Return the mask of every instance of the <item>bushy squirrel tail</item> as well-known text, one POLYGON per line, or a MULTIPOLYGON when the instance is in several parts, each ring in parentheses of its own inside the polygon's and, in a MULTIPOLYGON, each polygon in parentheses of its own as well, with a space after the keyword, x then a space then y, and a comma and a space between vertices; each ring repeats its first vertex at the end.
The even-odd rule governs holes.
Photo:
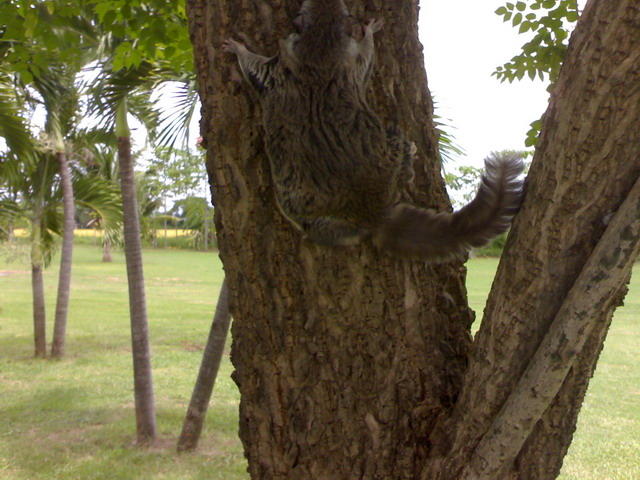
POLYGON ((374 243, 380 248, 396 256, 418 258, 428 261, 443 261, 462 256, 472 248, 483 246, 495 237, 508 229, 514 216, 519 210, 523 196, 522 181, 519 177, 524 168, 523 160, 515 154, 502 154, 494 153, 485 160, 485 172, 475 199, 455 213, 438 213, 432 210, 423 209, 407 204, 400 204, 394 207, 386 217, 381 227, 374 236, 374 243))

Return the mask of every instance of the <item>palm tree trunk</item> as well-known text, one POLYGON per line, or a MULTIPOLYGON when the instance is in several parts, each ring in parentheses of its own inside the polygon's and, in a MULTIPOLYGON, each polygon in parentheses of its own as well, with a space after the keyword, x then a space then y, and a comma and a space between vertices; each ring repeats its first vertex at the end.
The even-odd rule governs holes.
POLYGON ((192 451, 197 448, 200 436, 202 431, 209 402, 215 382, 223 353, 231 317, 228 304, 228 283, 225 277, 221 288, 214 317, 204 353, 198 376, 187 412, 177 447, 178 452, 192 451))
POLYGON ((208 251, 209 223, 209 218, 208 214, 207 209, 208 204, 206 195, 205 193, 204 206, 204 251, 208 251))
POLYGON ((208 245, 209 229, 209 220, 206 216, 205 218, 204 225, 204 236, 203 251, 207 251, 209 247, 208 245))
POLYGON ((103 245, 103 254, 102 261, 106 263, 111 262, 112 260, 111 240, 107 238, 107 239, 104 240, 103 245))
MULTIPOLYGON (((120 166, 120 176, 123 202, 125 253, 129 290, 129 300, 131 320, 132 346, 134 377, 134 388, 137 435, 138 443, 143 445, 151 443, 155 440, 156 434, 155 408, 147 320, 147 316, 139 222, 130 136, 121 135, 117 123, 116 128, 118 139, 118 155, 120 166)), ((122 108, 125 116, 127 111, 122 108)))
MULTIPOLYGON (((167 236, 168 234, 167 227, 167 223, 166 218, 163 223, 164 229, 164 248, 167 249, 168 247, 168 240, 167 236)), ((165 215, 166 213, 166 208, 165 210, 165 215)))
POLYGON ((43 261, 42 248, 40 243, 41 239, 41 212, 36 210, 33 220, 33 229, 31 243, 32 294, 33 298, 34 343, 35 345, 35 357, 40 358, 46 357, 46 315, 44 293, 43 268, 43 261))
POLYGON ((65 351, 65 342, 70 289, 74 228, 75 224, 74 217, 74 201, 70 170, 67 161, 65 151, 57 152, 60 169, 60 176, 63 195, 64 225, 58 288, 51 356, 55 358, 63 358, 65 351))

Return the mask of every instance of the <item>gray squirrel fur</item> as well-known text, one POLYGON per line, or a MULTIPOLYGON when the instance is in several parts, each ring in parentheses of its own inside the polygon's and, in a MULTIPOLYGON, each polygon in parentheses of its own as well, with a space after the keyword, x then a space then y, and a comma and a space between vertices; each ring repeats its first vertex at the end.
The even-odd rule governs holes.
POLYGON ((400 202, 401 185, 412 180, 415 145, 404 138, 397 128, 385 128, 366 100, 366 88, 374 61, 374 34, 383 25, 376 20, 363 24, 361 41, 350 35, 353 24, 343 0, 305 0, 294 22, 297 32, 280 42, 279 53, 271 58, 252 53, 242 44, 230 39, 224 42, 224 50, 237 56, 242 73, 257 92, 262 106, 266 148, 270 161, 277 202, 282 213, 312 241, 321 245, 343 246, 354 245, 369 237, 378 248, 393 255, 435 262, 464 256, 471 248, 484 245, 494 237, 507 230, 521 203, 523 161, 516 155, 493 154, 485 160, 485 171, 476 197, 466 206, 454 213, 441 213, 400 202))

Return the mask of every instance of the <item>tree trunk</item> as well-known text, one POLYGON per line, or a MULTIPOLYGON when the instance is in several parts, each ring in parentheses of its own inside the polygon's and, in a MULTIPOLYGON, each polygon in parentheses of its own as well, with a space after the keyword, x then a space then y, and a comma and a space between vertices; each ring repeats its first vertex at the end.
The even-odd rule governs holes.
POLYGON ((205 201, 204 216, 204 234, 203 249, 204 251, 208 251, 209 247, 209 220, 210 222, 207 206, 207 200, 205 195, 204 203, 205 201))
MULTIPOLYGON (((118 154, 123 206, 125 254, 129 289, 129 300, 131 321, 132 346, 137 439, 139 444, 145 445, 154 441, 156 436, 156 424, 150 348, 148 335, 147 316, 141 244, 134 171, 131 150, 130 137, 122 135, 121 125, 117 119, 118 154)), ((119 108, 120 122, 126 121, 126 108, 119 108)), ((128 134, 128 129, 123 128, 128 134)))
POLYGON ((38 358, 46 358, 46 316, 44 290, 43 271, 43 256, 41 244, 41 213, 36 211, 32 220, 31 257, 32 283, 33 314, 34 330, 34 355, 38 358))
POLYGON ((178 452, 192 451, 197 448, 199 440, 203 428, 207 410, 224 350, 231 317, 228 305, 228 283, 225 278, 222 284, 210 332, 204 352, 198 376, 187 412, 177 447, 178 452))
MULTIPOLYGON (((261 53, 274 54, 278 40, 291 30, 290 19, 300 3, 287 1, 287 10, 263 8, 255 3, 194 0, 188 4, 203 104, 203 132, 207 141, 209 173, 215 189, 216 223, 219 247, 232 294, 234 378, 241 390, 240 431, 252 478, 416 478, 422 467, 416 460, 427 454, 426 436, 441 411, 452 407, 466 367, 472 315, 465 302, 464 270, 460 263, 432 266, 419 262, 402 262, 380 254, 369 243, 355 248, 323 248, 307 242, 283 219, 275 205, 268 164, 262 143, 259 107, 247 85, 241 82, 234 60, 219 49, 223 39, 241 31, 254 38, 261 31, 261 53)), ((370 2, 385 24, 385 35, 402 35, 396 43, 377 37, 379 63, 373 78, 373 104, 385 121, 399 125, 418 146, 416 187, 405 195, 416 204, 449 209, 436 152, 437 142, 417 35, 417 4, 404 2, 370 2)), ((361 5, 351 5, 351 12, 358 18, 366 17, 361 5)))
POLYGON ((106 263, 111 262, 112 260, 112 248, 111 241, 108 237, 103 240, 103 252, 102 261, 106 263))
MULTIPOLYGON (((167 249, 168 247, 167 228, 167 222, 165 218, 164 223, 164 248, 167 249)), ((165 215, 166 213, 166 206, 165 208, 165 215)))
MULTIPOLYGON (((277 41, 287 36, 299 2, 207 0, 189 0, 187 4, 203 109, 202 126, 211 185, 215 189, 217 229, 220 253, 232 293, 234 378, 241 392, 240 431, 252 479, 364 478, 368 479, 555 478, 569 446, 578 411, 616 305, 621 301, 637 246, 633 210, 638 200, 633 194, 614 218, 640 173, 640 52, 640 7, 632 0, 591 0, 577 29, 550 106, 527 185, 527 198, 508 242, 479 333, 472 347, 469 333, 472 316, 467 307, 463 267, 457 263, 433 266, 387 258, 367 244, 353 248, 328 248, 310 244, 281 217, 276 207, 264 148, 258 100, 239 74, 233 58, 220 50, 223 39, 245 33, 253 50, 270 56, 277 52, 277 41), (551 379, 537 374, 552 365, 561 367, 551 379), (541 390, 540 398, 531 399, 531 387, 541 390), (570 342, 564 346, 556 341, 564 334, 570 342), (613 251, 618 258, 602 260, 613 251), (529 418, 518 417, 532 408, 529 418)), ((439 168, 431 106, 416 29, 417 2, 348 2, 355 18, 381 18, 385 29, 376 35, 378 62, 371 79, 371 104, 385 122, 398 125, 418 147, 415 186, 404 194, 415 204, 448 209, 439 168)))
POLYGON ((60 178, 63 195, 64 222, 57 298, 51 354, 52 358, 63 358, 65 351, 65 344, 71 277, 73 242, 75 222, 74 217, 74 200, 70 169, 67 163, 66 153, 62 151, 57 153, 60 169, 60 178))

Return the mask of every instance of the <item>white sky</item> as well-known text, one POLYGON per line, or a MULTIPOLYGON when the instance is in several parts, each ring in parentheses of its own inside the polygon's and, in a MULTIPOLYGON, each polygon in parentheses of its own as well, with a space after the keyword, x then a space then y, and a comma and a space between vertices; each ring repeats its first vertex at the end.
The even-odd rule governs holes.
POLYGON ((436 112, 452 127, 447 130, 455 136, 457 143, 466 151, 467 157, 456 158, 456 163, 481 167, 485 157, 492 151, 508 149, 523 150, 526 133, 529 129, 529 124, 540 117, 546 109, 548 98, 543 82, 526 79, 512 84, 499 82, 492 74, 496 67, 505 63, 518 53, 521 47, 528 39, 494 13, 499 6, 504 5, 505 0, 422 0, 420 14, 420 38, 424 46, 425 63, 429 88, 436 101, 436 112))
MULTIPOLYGON (((508 149, 525 149, 524 142, 530 123, 540 118, 547 108, 548 96, 543 81, 532 81, 527 77, 512 84, 499 82, 492 74, 497 66, 504 64, 519 52, 522 46, 532 35, 519 35, 509 22, 505 23, 494 13, 497 8, 504 5, 507 0, 421 0, 420 21, 420 38, 424 46, 425 64, 429 88, 437 103, 437 112, 454 129, 449 129, 467 155, 456 159, 456 164, 482 166, 484 158, 492 151, 508 149)), ((583 8, 587 0, 578 0, 578 5, 583 8)))

